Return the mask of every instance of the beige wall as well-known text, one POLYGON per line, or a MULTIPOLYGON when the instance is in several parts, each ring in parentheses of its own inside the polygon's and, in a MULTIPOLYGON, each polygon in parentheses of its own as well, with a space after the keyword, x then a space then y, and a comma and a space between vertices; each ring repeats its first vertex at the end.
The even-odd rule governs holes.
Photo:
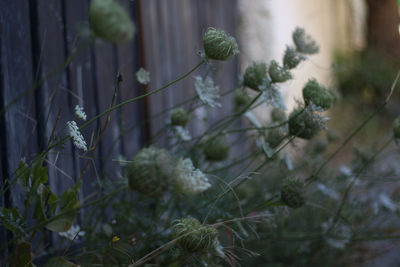
POLYGON ((301 89, 308 78, 313 77, 327 86, 334 86, 334 81, 332 77, 333 53, 338 48, 346 50, 363 46, 364 38, 363 30, 365 11, 363 0, 239 0, 239 11, 241 18, 239 33, 241 44, 241 59, 243 72, 251 60, 261 60, 267 62, 273 59, 281 61, 286 45, 292 44, 291 33, 298 25, 315 38, 320 47, 320 53, 309 57, 309 60, 303 63, 293 72, 295 79, 281 86, 289 111, 291 110, 294 104, 294 98, 301 99, 301 89))

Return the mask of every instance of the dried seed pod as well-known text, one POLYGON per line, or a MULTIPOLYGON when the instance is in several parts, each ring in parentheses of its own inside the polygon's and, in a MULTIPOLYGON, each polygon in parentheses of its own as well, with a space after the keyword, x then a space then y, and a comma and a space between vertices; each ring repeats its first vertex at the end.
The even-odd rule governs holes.
POLYGON ((244 80, 243 82, 244 86, 248 87, 254 90, 259 91, 259 86, 263 84, 263 79, 267 77, 267 65, 263 62, 253 62, 252 64, 248 66, 245 72, 244 76, 244 80))
POLYGON ((90 24, 95 36, 105 39, 114 43, 125 43, 132 39, 135 31, 135 27, 129 16, 129 15, 126 11, 119 3, 114 0, 92 0, 90 4, 89 11, 89 18, 90 24))
POLYGON ((173 237, 178 239, 177 244, 184 250, 190 252, 202 252, 214 248, 216 243, 218 232, 215 228, 202 225, 200 223, 196 218, 187 217, 176 221, 173 227, 172 232, 173 237))
POLYGON ((231 36, 224 32, 224 31, 213 28, 209 28, 206 32, 203 37, 203 43, 205 51, 206 57, 210 59, 226 61, 239 53, 238 45, 234 37, 231 36))
POLYGON ((173 168, 170 155, 167 150, 152 147, 143 149, 137 153, 132 162, 128 165, 127 174, 130 189, 135 190, 145 195, 153 197, 158 197, 170 189, 171 179, 173 172, 173 168))
POLYGON ((281 189, 281 201, 291 208, 298 208, 303 206, 305 202, 305 195, 304 186, 303 182, 297 179, 292 178, 288 178, 283 181, 283 183, 281 189))

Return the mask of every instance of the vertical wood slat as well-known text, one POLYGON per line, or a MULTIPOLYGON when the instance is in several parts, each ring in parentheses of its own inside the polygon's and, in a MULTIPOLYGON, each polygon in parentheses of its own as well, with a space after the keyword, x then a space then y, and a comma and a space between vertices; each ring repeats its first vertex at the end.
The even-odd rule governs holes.
MULTIPOLYGON (((5 179, 13 181, 14 177, 13 175, 22 157, 30 158, 37 149, 37 136, 35 131, 32 130, 36 127, 35 115, 35 106, 33 98, 24 97, 10 105, 8 105, 21 94, 30 88, 32 84, 33 73, 32 68, 30 27, 29 16, 29 2, 22 0, 7 0, 0 2, 0 97, 1 101, 0 105, 0 110, 6 109, 5 114, 0 114, 0 140, 1 157, 0 164, 2 168, 0 186, 5 179)), ((13 185, 5 195, 6 199, 0 203, 7 207, 16 206, 22 211, 24 196, 23 190, 14 182, 13 185)), ((0 244, 5 241, 4 229, 1 225, 0 244)))

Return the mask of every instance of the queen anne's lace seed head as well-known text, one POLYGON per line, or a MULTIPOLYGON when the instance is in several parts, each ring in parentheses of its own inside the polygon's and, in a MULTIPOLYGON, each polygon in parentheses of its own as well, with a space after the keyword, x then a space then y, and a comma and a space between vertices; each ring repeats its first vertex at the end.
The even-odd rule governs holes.
POLYGON ((207 177, 201 170, 195 168, 192 163, 191 159, 180 159, 176 167, 175 172, 175 187, 178 192, 185 194, 193 194, 197 193, 202 192, 210 188, 211 186, 207 177))
POLYGON ((292 76, 289 70, 288 70, 284 67, 279 66, 279 64, 274 60, 272 60, 270 64, 268 72, 269 72, 269 75, 273 83, 280 83, 285 82, 291 79, 293 77, 292 76))
POLYGON ((136 77, 138 82, 145 85, 149 83, 150 81, 150 73, 143 68, 140 68, 136 73, 136 77))
POLYGON ((311 102, 304 108, 297 108, 293 110, 289 116, 289 133, 294 136, 305 139, 310 139, 316 135, 321 129, 326 129, 326 122, 330 119, 318 113, 322 111, 322 109, 316 106, 311 102))
POLYGON ((209 77, 207 77, 205 81, 201 76, 196 76, 195 79, 195 84, 194 84, 196 92, 202 102, 207 105, 211 107, 221 107, 221 104, 217 101, 220 97, 219 92, 219 86, 215 85, 213 80, 209 77))
POLYGON ((103 38, 114 43, 124 43, 132 39, 135 31, 135 27, 128 14, 125 10, 117 1, 113 0, 92 0, 90 4, 89 11, 89 21, 95 35, 99 37, 103 38))
POLYGON ((75 108, 75 115, 79 118, 83 120, 86 120, 87 119, 87 115, 86 114, 84 111, 83 107, 81 107, 78 105, 76 105, 75 108))
POLYGON ((288 178, 283 181, 283 183, 281 189, 281 199, 283 203, 292 208, 298 208, 304 205, 305 201, 304 183, 300 181, 300 180, 292 178, 288 178))
POLYGON ((254 90, 259 91, 259 86, 261 86, 263 82, 263 79, 267 77, 267 65, 263 62, 253 62, 252 64, 248 66, 245 72, 243 82, 244 86, 248 87, 254 90))
POLYGON ((211 249, 215 249, 216 241, 218 235, 218 231, 213 227, 201 225, 199 221, 194 218, 188 217, 175 221, 172 229, 172 233, 173 237, 177 239, 177 244, 184 250, 191 253, 198 252, 203 252, 211 249))
POLYGON ((171 157, 167 150, 151 147, 144 148, 138 152, 129 165, 127 171, 127 176, 130 190, 135 190, 145 195, 153 197, 159 197, 169 189, 172 175, 173 175, 173 169, 171 157))
POLYGON ((251 97, 250 95, 246 93, 243 89, 235 89, 233 97, 235 110, 238 111, 250 103, 252 98, 251 97))
POLYGON ((283 61, 283 66, 288 69, 293 69, 297 67, 300 62, 305 60, 306 58, 306 57, 298 53, 295 48, 291 47, 288 46, 285 51, 283 61))
POLYGON ((335 98, 332 92, 328 90, 317 82, 315 79, 310 79, 303 88, 302 92, 304 101, 307 105, 310 101, 311 102, 317 106, 320 107, 325 110, 330 108, 334 102, 335 98))
POLYGON ((312 39, 312 37, 306 34, 304 29, 300 28, 296 28, 292 35, 293 42, 295 43, 296 48, 297 52, 305 54, 314 54, 318 52, 319 48, 315 41, 315 40, 312 39))
POLYGON ((224 141, 221 136, 216 138, 213 138, 205 142, 203 146, 203 152, 207 160, 212 161, 220 161, 224 160, 229 156, 230 148, 224 141))
POLYGON ((286 121, 287 117, 285 111, 279 108, 275 108, 273 109, 272 109, 270 114, 272 122, 282 122, 286 121))
POLYGON ((67 123, 69 134, 73 141, 74 146, 85 151, 87 151, 87 146, 86 142, 83 137, 79 130, 79 128, 76 123, 75 121, 68 121, 67 123))
POLYGON ((239 53, 238 45, 234 37, 231 36, 224 32, 224 31, 213 28, 209 28, 206 32, 203 37, 203 43, 205 51, 206 57, 210 59, 219 60, 227 60, 231 58, 239 53))
POLYGON ((171 125, 176 126, 186 126, 187 122, 188 123, 190 116, 187 111, 182 108, 177 108, 171 111, 171 125))

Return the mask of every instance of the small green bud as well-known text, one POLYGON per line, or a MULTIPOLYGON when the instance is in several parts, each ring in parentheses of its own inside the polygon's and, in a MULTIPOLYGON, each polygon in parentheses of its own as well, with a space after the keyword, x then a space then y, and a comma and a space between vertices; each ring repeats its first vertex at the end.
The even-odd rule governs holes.
POLYGON ((270 114, 272 122, 283 122, 287 119, 285 111, 279 108, 275 108, 273 109, 272 109, 270 114))
POLYGON ((177 108, 171 111, 171 125, 176 126, 186 126, 190 118, 190 115, 182 108, 177 108))
POLYGON ((224 160, 229 156, 230 148, 222 139, 221 137, 216 137, 218 138, 213 138, 205 143, 203 147, 203 152, 207 160, 212 161, 220 161, 224 160))
POLYGON ((294 136, 305 139, 310 139, 316 135, 318 133, 321 128, 320 122, 315 119, 310 112, 300 109, 294 109, 289 116, 289 133, 294 136))
POLYGON ((400 139, 400 117, 399 117, 395 119, 393 123, 393 130, 394 138, 396 139, 400 139))
POLYGON ((244 80, 243 82, 244 86, 248 87, 254 90, 259 91, 259 86, 263 84, 263 79, 267 77, 267 65, 263 62, 253 62, 252 64, 248 66, 245 72, 244 76, 244 80))
POLYGON ((297 50, 291 47, 287 47, 284 54, 283 63, 284 67, 288 69, 293 69, 297 67, 300 62, 305 60, 307 58, 297 52, 295 51, 297 50))
POLYGON ((305 202, 305 193, 304 186, 303 182, 297 179, 291 178, 286 178, 283 182, 281 189, 281 201, 291 208, 299 208, 303 206, 305 202))
POLYGON ((213 28, 209 28, 206 32, 203 37, 203 43, 205 51, 206 57, 210 59, 226 61, 239 53, 238 45, 234 37, 231 36, 224 32, 224 31, 213 28))
POLYGON ((238 110, 243 107, 244 107, 250 103, 252 99, 250 95, 247 94, 244 90, 240 89, 236 89, 233 96, 235 109, 238 110))
POLYGON ((332 105, 335 99, 333 93, 328 90, 324 87, 319 84, 315 79, 310 79, 303 88, 302 92, 303 94, 303 99, 307 105, 310 101, 311 102, 317 106, 323 108, 324 110, 329 109, 332 105))
POLYGON ((197 252, 202 252, 214 248, 217 241, 218 232, 215 228, 207 226, 201 225, 197 219, 188 217, 176 221, 172 229, 172 236, 177 239, 177 244, 184 250, 192 253, 197 252))
POLYGON ((275 128, 269 130, 267 135, 265 141, 269 144, 270 148, 275 148, 279 146, 285 138, 286 134, 286 133, 283 128, 275 128))
POLYGON ((273 83, 280 83, 285 82, 292 78, 290 71, 283 67, 280 67, 278 63, 276 61, 272 60, 269 67, 269 75, 273 83))
POLYGON ((163 149, 159 149, 152 147, 144 148, 139 151, 128 166, 127 175, 130 190, 135 190, 145 195, 153 197, 159 197, 169 189, 171 182, 171 178, 174 170, 172 164, 171 157, 167 150, 163 149))
POLYGON ((313 40, 311 36, 306 34, 304 29, 300 28, 296 28, 292 35, 293 42, 295 43, 296 48, 297 52, 305 54, 314 54, 318 52, 319 48, 315 41, 313 40))
POLYGON ((110 41, 114 43, 125 43, 132 39, 135 31, 135 27, 128 14, 122 6, 117 2, 113 0, 92 0, 90 4, 89 11, 89 21, 95 35, 106 40, 110 41))

